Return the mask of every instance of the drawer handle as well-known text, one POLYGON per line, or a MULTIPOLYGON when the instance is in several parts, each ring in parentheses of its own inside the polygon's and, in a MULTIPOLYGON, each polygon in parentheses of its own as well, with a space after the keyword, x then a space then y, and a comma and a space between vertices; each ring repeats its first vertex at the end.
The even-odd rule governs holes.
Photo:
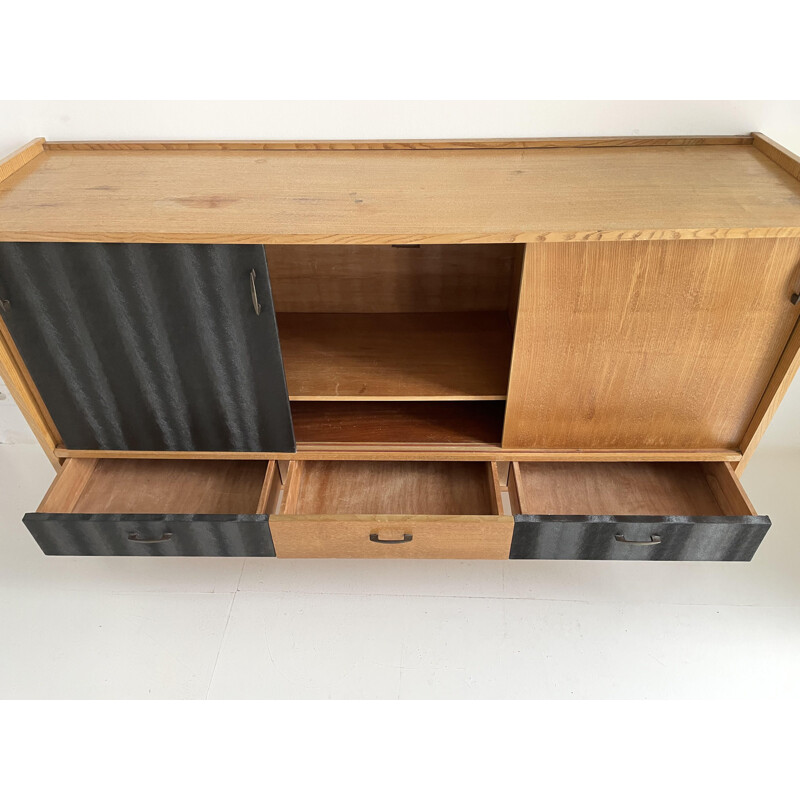
POLYGON ((369 538, 371 542, 391 544, 398 543, 404 543, 412 541, 414 535, 405 533, 402 538, 394 538, 390 539, 386 538, 380 538, 381 534, 376 532, 370 534, 369 538))
POLYGON ((256 272, 254 268, 250 273, 250 282, 251 298, 256 315, 260 315, 262 307, 258 299, 256 284, 256 272))
POLYGON ((657 545, 662 543, 662 538, 658 535, 651 535, 650 540, 648 541, 627 540, 623 534, 615 534, 615 540, 618 542, 627 544, 647 546, 657 545))
POLYGON ((134 532, 128 535, 128 540, 141 543, 157 543, 167 541, 172 538, 172 533, 166 532, 158 539, 150 539, 142 538, 139 533, 134 532))

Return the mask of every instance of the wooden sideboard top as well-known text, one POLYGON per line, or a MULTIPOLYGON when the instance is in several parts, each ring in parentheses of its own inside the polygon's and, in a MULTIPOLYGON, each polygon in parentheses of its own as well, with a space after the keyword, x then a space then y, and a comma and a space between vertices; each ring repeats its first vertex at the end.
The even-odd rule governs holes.
POLYGON ((0 162, 0 241, 64 241, 236 243, 457 243, 648 239, 772 238, 800 236, 800 160, 760 134, 729 137, 670 137, 461 142, 48 142, 39 138, 0 162))

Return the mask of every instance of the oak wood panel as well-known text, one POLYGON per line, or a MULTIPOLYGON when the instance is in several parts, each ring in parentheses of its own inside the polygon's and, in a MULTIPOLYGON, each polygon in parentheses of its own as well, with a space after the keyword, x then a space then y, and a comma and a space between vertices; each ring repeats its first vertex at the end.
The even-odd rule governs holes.
POLYGON ((434 314, 277 314, 277 321, 290 400, 437 400, 500 400, 506 397, 511 346, 511 330, 506 314, 500 312, 434 314))
POLYGON ((502 437, 504 406, 502 401, 376 402, 351 402, 297 401, 290 404, 296 441, 300 444, 392 444, 499 444, 502 437))
POLYGON ((741 516, 756 515, 756 511, 746 494, 732 466, 728 463, 709 463, 703 465, 706 480, 715 496, 723 514, 733 516, 741 516))
MULTIPOLYGON (((415 445, 398 445, 391 447, 383 445, 336 445, 302 444, 291 457, 298 462, 305 460, 354 460, 371 461, 392 459, 402 461, 428 460, 449 461, 485 461, 498 458, 526 461, 577 461, 581 462, 632 461, 660 461, 673 462, 696 461, 737 461, 742 457, 738 451, 722 449, 700 450, 695 449, 677 450, 613 450, 609 449, 583 450, 572 449, 568 450, 516 450, 490 446, 454 445, 450 446, 434 445, 423 447, 415 445)), ((202 460, 253 460, 286 459, 286 452, 124 451, 70 450, 57 447, 55 455, 62 458, 152 459, 167 460, 195 459, 202 460)))
POLYGON ((508 477, 508 494, 510 507, 513 515, 522 513, 522 509, 532 508, 532 506, 525 493, 525 484, 522 478, 520 468, 520 462, 516 461, 511 462, 508 477))
POLYGON ((277 510, 278 501, 281 490, 281 480, 279 470, 276 461, 270 461, 263 482, 261 494, 258 501, 256 512, 258 514, 269 514, 277 510))
POLYGON ((800 234, 800 183, 753 146, 658 146, 632 147, 575 147, 508 149, 322 151, 208 150, 47 150, 0 184, 0 239, 8 241, 83 241, 316 243, 489 242, 793 236, 800 234))
POLYGON ((228 461, 214 462, 197 460, 175 461, 167 460, 149 461, 98 460, 76 502, 69 509, 53 507, 53 501, 48 501, 47 511, 71 511, 75 513, 146 514, 152 513, 173 514, 256 514, 268 464, 256 461, 228 461))
POLYGON ((276 516, 270 517, 270 527, 277 557, 282 558, 369 558, 492 559, 497 560, 508 559, 514 527, 513 516, 443 516, 394 515, 306 516, 276 516), (383 539, 401 539, 407 534, 411 540, 394 543, 370 541, 371 533, 383 539))
POLYGON ((760 133, 753 134, 753 143, 756 148, 790 174, 794 178, 800 180, 800 156, 793 153, 776 142, 760 133))
MULTIPOLYGON (((284 506, 285 513, 300 515, 362 515, 366 514, 433 515, 486 515, 499 513, 495 495, 497 488, 490 465, 482 463, 412 462, 307 461, 289 478, 289 487, 296 481, 299 487, 295 501, 284 506)), ((293 487, 286 492, 293 496, 293 487)))
POLYGON ((265 248, 276 312, 356 313, 391 312, 451 312, 481 310, 506 310, 511 292, 512 270, 519 245, 430 245, 415 247, 336 245, 324 247, 309 245, 271 245, 265 248))
POLYGON ((742 455, 736 470, 739 475, 743 472, 776 412, 800 366, 800 319, 796 324, 791 336, 771 377, 764 393, 739 445, 742 455))
POLYGON ((800 242, 788 240, 694 241, 527 245, 503 441, 505 448, 736 449, 743 437, 795 324, 797 310, 788 299, 800 279, 800 242))
POLYGON ((297 506, 300 491, 303 484, 303 475, 305 463, 301 461, 289 461, 283 484, 283 492, 279 508, 279 514, 294 514, 297 506))
POLYGON ((43 152, 45 139, 39 138, 31 141, 16 150, 4 158, 0 160, 0 182, 7 178, 15 172, 33 160, 43 152))
POLYGON ((501 488, 501 476, 496 462, 489 462, 487 465, 487 474, 490 498, 492 509, 495 513, 501 516, 504 514, 502 489, 501 488))
POLYGON ((508 487, 509 476, 512 462, 508 461, 499 461, 495 463, 497 468, 499 484, 502 487, 508 487))
MULTIPOLYGON (((514 512, 535 515, 640 515, 666 516, 718 516, 726 514, 706 478, 705 465, 697 464, 617 463, 519 463, 513 473, 521 507, 514 512)), ((736 488, 729 479, 725 490, 733 492, 736 488)))
POLYGON ((146 150, 371 150, 512 149, 574 147, 620 147, 664 145, 673 146, 716 145, 744 145, 753 143, 753 135, 708 136, 596 137, 570 137, 523 139, 405 140, 388 141, 374 140, 281 141, 245 140, 219 141, 198 140, 176 141, 59 141, 47 142, 45 146, 47 150, 116 150, 121 151, 146 150))
POLYGON ((67 459, 59 470, 57 475, 37 509, 38 513, 68 513, 72 512, 93 474, 98 462, 96 459, 67 459))

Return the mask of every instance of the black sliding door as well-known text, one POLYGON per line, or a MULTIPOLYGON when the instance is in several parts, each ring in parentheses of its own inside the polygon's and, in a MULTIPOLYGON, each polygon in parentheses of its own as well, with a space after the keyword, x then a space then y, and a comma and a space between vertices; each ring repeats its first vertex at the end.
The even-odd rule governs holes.
POLYGON ((294 451, 295 444, 267 268, 263 246, 245 245, 0 243, 0 298, 9 301, 0 312, 68 449, 216 451, 294 451))

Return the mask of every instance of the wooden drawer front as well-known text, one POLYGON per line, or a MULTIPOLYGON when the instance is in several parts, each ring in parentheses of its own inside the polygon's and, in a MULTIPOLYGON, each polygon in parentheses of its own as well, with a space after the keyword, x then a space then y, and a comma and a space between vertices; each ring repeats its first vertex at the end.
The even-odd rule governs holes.
POLYGON ((270 523, 277 556, 285 558, 319 557, 324 558, 409 558, 508 559, 514 519, 503 515, 497 466, 487 463, 431 462, 294 462, 289 467, 279 514, 271 516, 270 523))
POLYGON ((83 514, 31 513, 24 516, 24 523, 46 555, 98 556, 190 556, 269 557, 275 555, 267 514, 250 515, 132 514, 83 514))
POLYGON ((356 515, 324 518, 312 516, 273 516, 270 521, 276 554, 280 558, 385 558, 508 559, 513 527, 512 517, 480 516, 424 517, 407 515, 383 516, 356 515))
POLYGON ((643 560, 672 561, 750 561, 770 527, 770 518, 762 516, 730 517, 580 516, 551 516, 517 515, 515 520, 510 559, 643 560))

